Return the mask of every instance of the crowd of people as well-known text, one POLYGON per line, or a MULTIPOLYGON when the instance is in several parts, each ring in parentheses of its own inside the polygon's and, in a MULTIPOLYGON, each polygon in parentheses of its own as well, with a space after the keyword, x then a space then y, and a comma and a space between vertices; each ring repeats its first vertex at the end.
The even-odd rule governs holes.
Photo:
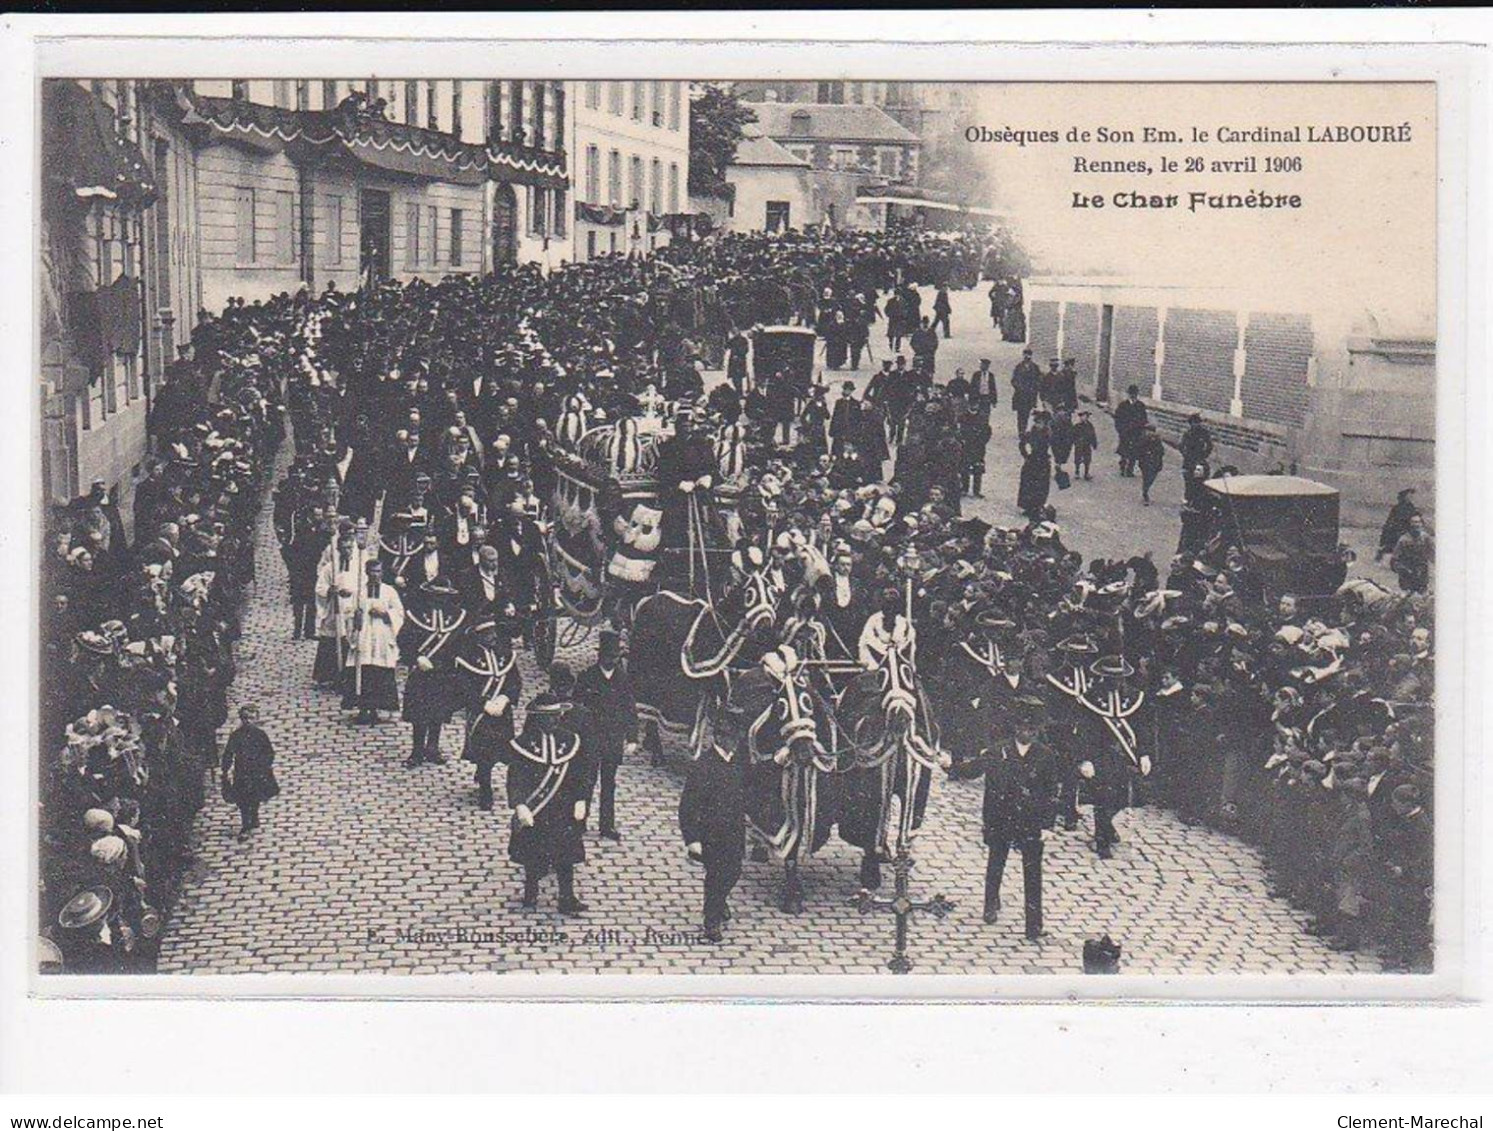
POLYGON ((190 855, 189 831, 218 762, 217 732, 226 720, 240 612, 254 575, 253 528, 283 426, 279 395, 290 353, 272 339, 276 321, 290 316, 289 300, 252 310, 235 307, 202 322, 195 335, 196 357, 173 367, 173 384, 160 393, 151 423, 160 443, 133 495, 132 541, 117 502, 103 484, 49 516, 47 554, 41 570, 41 906, 43 922, 53 925, 43 942, 72 973, 151 969, 163 914, 169 910, 190 855), (193 372, 212 375, 212 398, 189 389, 193 372))
MULTIPOLYGON (((130 882, 85 886, 114 915, 143 901, 115 888, 149 889, 155 855, 180 854, 224 720, 236 610, 254 561, 246 538, 275 449, 282 393, 296 452, 275 492, 273 517, 290 583, 289 634, 317 643, 311 675, 364 723, 398 712, 411 728, 410 768, 441 761, 441 728, 460 714, 479 805, 494 808, 493 770, 506 764, 511 858, 525 869, 524 905, 534 906, 544 874, 557 874, 562 912, 583 913, 574 875, 598 782, 601 834, 619 838, 616 767, 640 738, 625 662, 626 616, 602 636, 598 665, 579 676, 556 663, 526 702, 514 649, 543 651, 554 604, 547 560, 558 468, 598 433, 606 467, 621 477, 639 469, 647 439, 637 422, 663 427, 657 467, 664 550, 686 548, 657 574, 672 585, 693 553, 692 515, 730 499, 732 582, 766 572, 799 624, 811 619, 858 659, 871 647, 904 649, 939 717, 955 775, 986 777, 987 920, 996 915, 1006 850, 1025 856, 1028 934, 1040 934, 1040 838, 1077 827, 1079 799, 1093 803, 1095 854, 1112 854, 1120 812, 1142 798, 1236 830, 1262 845, 1282 885, 1341 946, 1375 945, 1395 964, 1424 965, 1430 940, 1431 608, 1428 599, 1350 580, 1337 594, 1263 597, 1238 547, 1186 531, 1164 575, 1148 556, 1087 560, 1066 546, 1048 491, 1093 474, 1098 438, 1070 371, 1024 359, 1013 374, 939 372, 938 341, 951 330, 946 290, 994 277, 991 317, 1008 322, 1012 250, 1003 237, 902 230, 734 236, 673 245, 652 258, 606 257, 544 273, 535 267, 234 305, 204 325, 156 407, 160 460, 136 505, 134 549, 104 500, 72 508, 49 592, 68 595, 44 635, 68 693, 43 720, 49 749, 66 729, 65 794, 54 801, 55 859, 76 862, 75 831, 145 827, 125 840, 130 882), (847 387, 835 401, 800 372, 758 372, 752 329, 785 323, 817 328, 829 367, 858 366, 880 317, 890 350, 862 396, 847 387), (963 499, 982 496, 992 415, 1004 393, 1019 420, 1023 528, 1001 529, 962 515, 963 499), (175 677, 157 712, 108 681, 139 666, 175 677), (1022 777, 999 768, 1037 745, 1048 769, 1022 777), (182 732, 171 755, 149 726, 182 732), (704 372, 719 366, 729 379, 706 395, 704 372), (929 316, 921 313, 918 285, 935 288, 929 316)), ((706 902, 706 931, 719 938, 729 896, 731 775, 710 761, 691 774, 681 828, 692 857, 717 860, 706 902)), ((1120 474, 1158 472, 1156 432, 1120 405, 1120 474)), ((1184 480, 1210 461, 1197 433, 1183 443, 1184 480)), ((1411 562, 1415 531, 1407 524, 1393 551, 1411 562)), ((82 853, 114 857, 111 830, 82 853)), ((622 526, 608 513, 599 536, 616 542, 622 526)))

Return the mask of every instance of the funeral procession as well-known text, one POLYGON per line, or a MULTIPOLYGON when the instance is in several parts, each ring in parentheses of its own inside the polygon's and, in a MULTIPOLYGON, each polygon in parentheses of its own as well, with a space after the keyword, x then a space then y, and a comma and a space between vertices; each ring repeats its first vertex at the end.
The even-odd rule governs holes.
POLYGON ((1384 394, 1351 383, 1387 355, 1432 405, 1436 338, 1346 336, 1313 313, 1076 275, 1038 249, 965 131, 971 85, 856 81, 48 80, 42 87, 37 956, 44 974, 1351 974, 1432 970, 1435 503, 1433 454, 1376 464, 1336 426, 1330 405, 1384 394))

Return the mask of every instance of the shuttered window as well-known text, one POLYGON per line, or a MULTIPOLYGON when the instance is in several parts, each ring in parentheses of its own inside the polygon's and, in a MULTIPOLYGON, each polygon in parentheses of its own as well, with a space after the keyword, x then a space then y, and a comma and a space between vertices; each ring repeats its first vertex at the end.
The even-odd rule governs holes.
POLYGON ((253 265, 255 261, 256 244, 255 233, 255 193, 252 187, 238 187, 236 191, 236 263, 241 266, 253 265))

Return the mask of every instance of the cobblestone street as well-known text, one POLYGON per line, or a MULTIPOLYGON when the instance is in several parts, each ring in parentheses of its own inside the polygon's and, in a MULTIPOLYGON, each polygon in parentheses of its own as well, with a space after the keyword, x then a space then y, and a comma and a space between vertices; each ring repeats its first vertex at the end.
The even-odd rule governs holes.
MULTIPOLYGON (((720 946, 698 939, 702 873, 686 859, 675 821, 682 771, 633 761, 619 773, 620 845, 587 836, 588 862, 578 870, 580 893, 592 909, 581 919, 563 919, 554 912, 554 880, 546 880, 538 913, 520 909, 520 872, 506 859, 507 815, 479 811, 470 768, 459 760, 460 725, 445 728, 446 765, 405 769, 409 728, 395 720, 374 728, 353 726, 334 696, 311 688, 314 642, 292 642, 285 579, 267 509, 258 532, 258 581, 246 615, 230 709, 255 701, 276 749, 281 796, 265 806, 262 828, 247 843, 236 840, 237 812, 214 794, 194 826, 197 862, 165 934, 159 969, 167 973, 381 972, 422 974, 495 972, 853 974, 884 973, 895 925, 886 912, 864 916, 849 902, 857 887, 857 853, 834 839, 806 869, 807 911, 792 917, 778 910, 779 867, 749 862, 731 903, 735 915, 720 946)), ((1108 931, 1123 947, 1126 974, 1337 974, 1378 969, 1371 956, 1335 952, 1305 930, 1306 916, 1270 894, 1260 857, 1243 843, 1154 809, 1129 810, 1118 823, 1123 840, 1109 862, 1095 857, 1089 811, 1078 831, 1053 833, 1045 857, 1046 938, 1034 945, 1022 936, 1020 860, 1009 862, 1001 922, 987 927, 981 920, 984 851, 979 835, 981 786, 937 781, 911 875, 914 899, 943 893, 956 903, 946 920, 920 915, 912 925, 910 953, 918 973, 1077 974, 1084 938, 1108 931)), ((1054 496, 1067 542, 1087 555, 1152 547, 1162 565, 1175 539, 1178 474, 1173 459, 1155 507, 1140 510, 1137 485, 1114 474, 1112 429, 1102 419, 1095 481, 1054 496)), ((1003 379, 982 517, 1014 523, 1015 448, 1006 377, 1019 349, 971 332, 950 342, 941 375, 990 355, 1003 379)), ((957 295, 955 334, 973 329, 982 295, 957 295)), ((584 640, 561 651, 578 668, 590 659, 584 640)), ((526 696, 543 683, 525 656, 526 696)))

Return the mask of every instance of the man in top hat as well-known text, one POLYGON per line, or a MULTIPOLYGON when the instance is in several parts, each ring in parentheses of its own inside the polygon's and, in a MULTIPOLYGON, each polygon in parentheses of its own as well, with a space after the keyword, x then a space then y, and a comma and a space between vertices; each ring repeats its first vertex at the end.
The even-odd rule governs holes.
POLYGON ((1012 409, 1017 413, 1018 437, 1026 433, 1030 415, 1036 407, 1042 387, 1042 374, 1038 365, 1034 362, 1031 349, 1024 349, 1022 361, 1014 368, 1011 378, 1012 390, 1012 409))
POLYGON ((950 775, 956 778, 984 777, 982 833, 988 850, 983 917, 986 924, 996 923, 1001 905, 1000 892, 1006 861, 1013 846, 1022 854, 1026 937, 1033 942, 1043 935, 1042 886, 1043 844, 1049 835, 1056 808, 1060 771, 1057 754, 1038 737, 1038 723, 1045 711, 1041 698, 1023 695, 1018 699, 1012 738, 950 768, 950 775))
POLYGON ((451 719, 457 700, 454 684, 455 639, 468 619, 455 587, 438 575, 432 578, 420 580, 408 594, 405 623, 399 637, 401 656, 409 665, 403 699, 402 718, 412 726, 412 746, 405 766, 413 768, 423 763, 444 763, 440 750, 441 727, 451 719))
POLYGON ((354 610, 348 657, 344 671, 345 687, 342 709, 358 711, 357 723, 375 723, 380 710, 398 711, 399 703, 396 670, 399 655, 398 640, 405 618, 403 603, 396 588, 384 582, 382 562, 375 558, 365 564, 366 579, 358 594, 349 602, 354 610))
POLYGON ((507 797, 513 814, 508 849, 510 859, 524 868, 523 908, 537 908, 540 881, 547 872, 554 870, 559 886, 558 909, 563 916, 582 915, 588 908, 575 893, 574 868, 586 859, 583 836, 591 787, 590 768, 579 736, 562 722, 571 705, 547 690, 536 696, 528 706, 523 734, 510 743, 511 756, 507 776, 507 797))
POLYGON ((740 877, 746 846, 745 775, 747 714, 729 703, 720 704, 714 717, 711 745, 689 765, 679 805, 679 826, 689 860, 704 867, 704 898, 703 929, 706 938, 713 942, 722 941, 724 924, 730 920, 729 897, 740 877))
POLYGON ((861 439, 861 428, 860 423, 861 405, 855 395, 855 384, 851 381, 845 381, 841 387, 841 393, 831 412, 829 424, 830 451, 832 456, 839 457, 847 443, 859 443, 861 439))
POLYGON ((665 562, 673 576, 687 576, 693 548, 691 544, 691 514, 705 521, 716 476, 715 457, 709 438, 695 428, 694 412, 682 409, 675 419, 675 434, 658 446, 657 472, 662 513, 662 542, 665 562))
POLYGON ((626 754, 636 749, 638 725, 637 705, 631 679, 624 663, 620 638, 616 632, 606 629, 600 632, 597 663, 583 672, 577 681, 576 695, 589 714, 586 734, 587 754, 597 769, 600 783, 598 826, 602 837, 615 841, 621 840, 615 817, 615 796, 617 771, 626 754))

